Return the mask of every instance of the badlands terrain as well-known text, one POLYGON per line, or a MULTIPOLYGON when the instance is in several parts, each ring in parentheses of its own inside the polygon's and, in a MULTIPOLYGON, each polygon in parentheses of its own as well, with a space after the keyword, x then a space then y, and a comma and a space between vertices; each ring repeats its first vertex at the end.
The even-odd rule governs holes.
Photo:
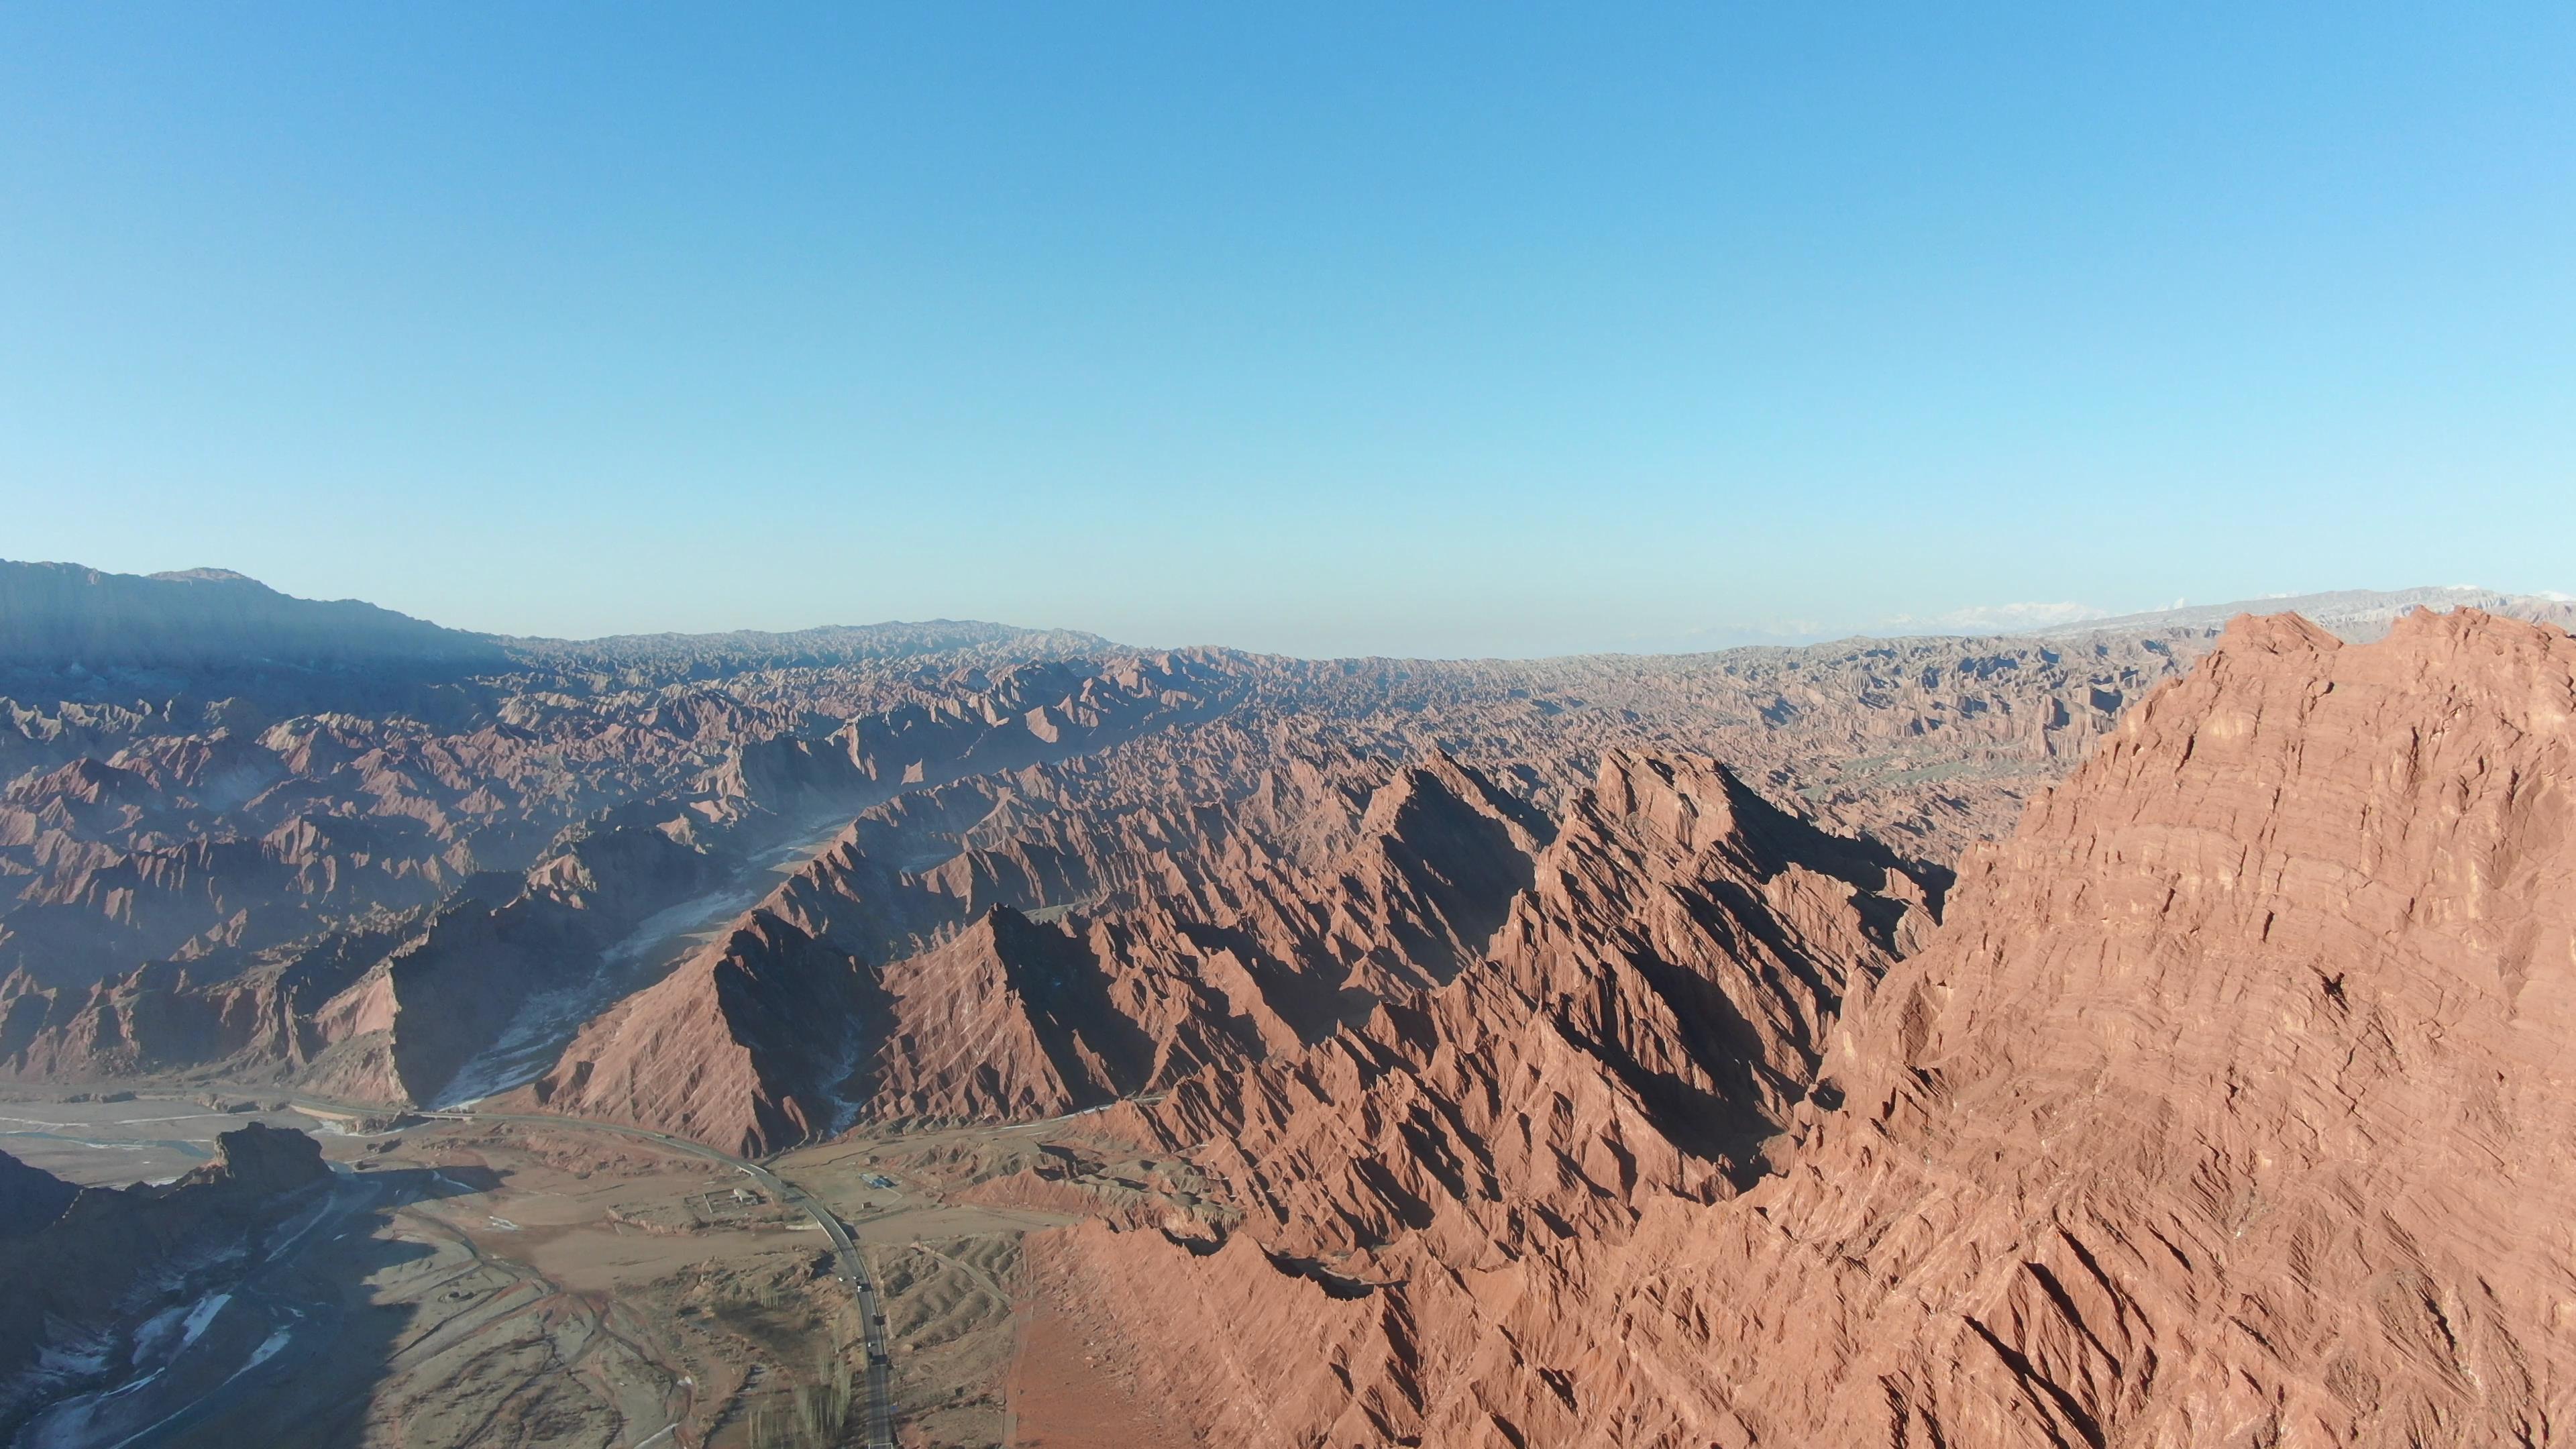
POLYGON ((2087 1445, 2554 1444, 2576 1423, 2576 1112, 2563 1045, 2576 1010, 2576 607, 2469 590, 2351 593, 2098 621, 2052 634, 1524 661, 1301 660, 955 622, 572 642, 466 635, 357 603, 313 604, 212 569, 145 579, 48 564, 0 564, 0 1098, 0 1438, 16 1444, 2087 1445))

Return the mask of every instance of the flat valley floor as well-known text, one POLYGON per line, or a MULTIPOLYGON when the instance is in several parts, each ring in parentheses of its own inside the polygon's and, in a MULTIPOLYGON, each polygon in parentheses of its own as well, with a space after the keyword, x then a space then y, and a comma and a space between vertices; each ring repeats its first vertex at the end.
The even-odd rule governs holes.
MULTIPOLYGON (((100 1104, 21 1092, 0 1100, 0 1148, 84 1186, 169 1179, 208 1157, 214 1135, 252 1120, 315 1131, 335 1172, 326 1201, 303 1203, 256 1264, 207 1263, 165 1285, 167 1332, 140 1336, 133 1372, 109 1389, 56 1406, 21 1436, 26 1445, 332 1446, 508 1444, 741 1446, 864 1443, 864 1354, 856 1295, 834 1275, 821 1226, 729 1165, 586 1124, 434 1120, 366 1135, 253 1092, 224 1112, 193 1093, 100 1104)), ((765 1164, 833 1209, 861 1245, 883 1300, 903 1445, 1155 1449, 1180 1439, 1141 1417, 1080 1320, 1023 1273, 1023 1238, 1101 1208, 1140 1222, 1199 1203, 1190 1169, 1087 1136, 1080 1116, 1047 1123, 852 1136, 765 1164)))

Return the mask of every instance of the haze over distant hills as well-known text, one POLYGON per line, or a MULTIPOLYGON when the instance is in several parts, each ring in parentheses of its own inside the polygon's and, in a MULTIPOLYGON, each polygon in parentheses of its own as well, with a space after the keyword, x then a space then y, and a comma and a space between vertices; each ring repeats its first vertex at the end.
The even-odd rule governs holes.
POLYGON ((2380 590, 2350 590, 2300 595, 2279 595, 2215 605, 2183 606, 2149 612, 2088 618, 2019 631, 2035 635, 2067 636, 2174 629, 2216 630, 2242 613, 2293 612, 2351 642, 2363 642, 2381 636, 2396 619, 2418 607, 2444 611, 2465 608, 2564 625, 2576 624, 2576 600, 2563 595, 2519 595, 2467 585, 2380 590))
POLYGON ((143 576, 106 573, 74 564, 0 561, 0 662, 84 668, 275 664, 303 668, 427 662, 500 666, 508 657, 488 638, 445 628, 355 600, 321 602, 292 598, 238 573, 220 569, 196 569, 143 576))
MULTIPOLYGON (((820 626, 797 630, 613 635, 580 640, 475 633, 447 628, 357 600, 319 601, 296 598, 228 569, 202 568, 147 575, 114 574, 75 564, 0 561, 0 666, 101 669, 178 667, 322 669, 369 663, 504 668, 514 662, 545 668, 689 667, 702 671, 811 666, 974 650, 1021 659, 1093 654, 1129 647, 1077 630, 949 620, 820 626)), ((2293 611, 2350 639, 2364 640, 2413 607, 2463 608, 2563 623, 2576 619, 2576 602, 2560 595, 2525 595, 2458 585, 2287 595, 2002 628, 1903 622, 1890 630, 1830 637, 2041 636, 2218 629, 2239 612, 2293 611)), ((1810 631, 1738 647, 1781 647, 1828 640, 1810 631)), ((1656 653, 1711 653, 1693 647, 1656 653)))
POLYGON ((0 667, 178 668, 319 670, 363 666, 441 665, 504 671, 514 663, 612 668, 689 661, 708 668, 784 667, 997 648, 1014 658, 1091 651, 1111 647, 1095 635, 946 620, 821 627, 790 632, 625 635, 578 641, 479 634, 444 627, 357 600, 315 601, 287 595, 234 571, 204 568, 144 575, 113 574, 75 564, 0 561, 0 667))

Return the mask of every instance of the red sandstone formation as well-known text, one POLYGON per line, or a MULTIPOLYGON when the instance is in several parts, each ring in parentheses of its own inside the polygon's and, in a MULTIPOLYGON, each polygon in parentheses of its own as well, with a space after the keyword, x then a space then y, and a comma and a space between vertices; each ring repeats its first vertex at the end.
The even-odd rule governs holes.
POLYGON ((869 816, 753 913, 765 951, 761 990, 727 989, 739 952, 712 948, 591 1025, 529 1097, 549 1109, 648 1125, 732 1147, 771 1150, 863 1117, 883 1121, 1036 1119, 1103 1104, 1213 1065, 1232 1067, 1330 1035, 1383 994, 1446 979, 1482 951, 1529 872, 1539 822, 1476 774, 1443 757, 1405 768, 1348 754, 1322 754, 1237 780, 1239 798, 1225 805, 1106 812, 1067 805, 1058 781, 1034 771, 998 797, 966 786, 903 800, 869 816), (1040 925, 1022 910, 1059 914, 1066 894, 1084 906, 1080 918, 1040 925), (907 872, 881 863, 945 849, 947 859, 907 872), (1008 836, 993 825, 1046 803, 1008 836), (791 992, 792 1015, 771 1003, 791 992))
MULTIPOLYGON (((939 945, 997 904, 1072 922, 1117 1005, 1151 1040, 1148 1082, 1321 1039, 1388 995, 1446 979, 1481 952, 1549 822, 1609 750, 1638 747, 1721 751, 1775 798, 1800 797, 1838 827, 1881 830, 1936 859, 1993 827, 2196 643, 2189 639, 1880 642, 1677 658, 1480 663, 1279 660, 1213 650, 1138 655, 1086 637, 951 624, 567 644, 465 637, 360 609, 283 599, 238 579, 146 581, 41 569, 66 612, 0 665, 0 1018, 0 1073, 51 1080, 191 1074, 295 1079, 315 1089, 390 1101, 436 1100, 532 1069, 571 1030, 532 1018, 536 1002, 578 1021, 671 964, 667 954, 604 971, 601 957, 649 920, 822 826, 866 812, 851 859, 779 913, 881 968, 939 945), (148 670, 112 650, 85 666, 58 649, 110 635, 151 644, 148 670), (169 602, 220 596, 258 605, 195 628, 169 602), (647 835, 688 851, 696 862, 656 857, 647 835), (144 637, 127 605, 158 610, 144 637)), ((980 1098, 929 1093, 920 1110, 981 1110, 980 1098)))
MULTIPOLYGON (((1034 1277, 1109 1337, 1156 1414, 1219 1443, 1650 1446, 2550 1443, 2576 1408, 2576 1251, 2553 1215, 2576 1187, 2576 1117, 2560 1047, 2576 1023, 2575 640, 2479 613, 2414 617, 2355 649, 2294 620, 2239 621, 2218 648, 2187 618, 2114 621, 2051 640, 1898 640, 1658 659, 1306 662, 947 624, 571 645, 477 639, 338 607, 352 635, 241 580, 120 584, 115 609, 211 588, 243 604, 208 632, 159 613, 96 673, 17 640, 0 673, 0 1072, 48 1080, 220 1072, 382 1103, 448 1100, 540 1076, 516 1101, 763 1153, 867 1121, 1027 1120, 1164 1092, 1096 1119, 1212 1177, 1216 1200, 1167 1217, 1141 1196, 1032 1247, 1034 1277), (320 639, 276 669, 240 664, 241 637, 320 639)), ((24 1175, 0 1182, 0 1230, 58 1243, 57 1191, 24 1175)), ((194 1231, 149 1195, 80 1200, 157 1245, 194 1231)), ((1092 1190, 1036 1170, 984 1184, 988 1199, 1076 1207, 1092 1190)), ((242 1187, 188 1197, 245 1231, 274 1193, 242 1187)), ((2375 633, 2386 598, 2336 603, 2375 633)))
POLYGON ((799 830, 961 773, 1025 765, 1105 747, 1152 728, 1178 728, 1232 687, 1169 655, 1105 665, 1032 662, 962 672, 837 729, 804 735, 803 711, 733 696, 512 699, 462 738, 405 719, 294 719, 267 729, 254 745, 221 729, 204 736, 151 737, 105 759, 27 771, 0 792, 0 871, 26 875, 17 906, 0 917, 0 1071, 61 1081, 209 1069, 231 1075, 293 1075, 310 1087, 373 1102, 441 1101, 461 1072, 521 1031, 527 1005, 537 997, 591 989, 603 1007, 632 984, 603 969, 602 955, 657 912, 729 877, 799 830), (281 820, 261 835, 195 833, 281 820))
POLYGON ((572 1115, 650 1126, 741 1153, 760 1153, 835 1130, 847 1119, 838 1094, 855 1065, 849 1050, 866 983, 855 960, 760 909, 747 916, 653 987, 631 997, 585 1027, 555 1068, 527 1092, 534 1105, 572 1115))
MULTIPOLYGON (((2576 1004, 2576 638, 2467 611, 2404 620, 2383 643, 2349 649, 2295 619, 2241 620, 2194 676, 2153 696, 2003 844, 1970 857, 1937 936, 1872 980, 1894 934, 1864 891, 1756 891, 1670 832, 1646 830, 1649 898, 1676 885, 1730 905, 1731 940, 1686 909, 1543 910, 1567 926, 1346 1037, 1231 1082, 1196 1080, 1134 1124, 1227 1175, 1242 1226, 1216 1243, 1089 1225, 1040 1246, 1041 1270, 1116 1324, 1158 1402, 1216 1442, 1256 1444, 1853 1445, 2545 1444, 2561 1437, 2576 1376, 2576 1253, 2557 1218, 2576 1188, 2576 1109, 2563 1054, 2576 1004), (1707 1123, 1786 1126, 1752 1155, 1707 1123), (1693 1032, 1675 1002, 1697 1002, 1734 1033, 1693 1032), (1664 949, 1687 918, 1720 950, 1664 949), (1821 985, 1849 990, 1838 1024, 1821 985)), ((1651 788, 1644 820, 1691 818, 1651 788)))
POLYGON ((1115 1011, 1106 982, 1083 944, 1058 929, 1033 924, 1007 906, 996 906, 973 925, 929 952, 899 962, 880 977, 890 1029, 871 1042, 875 1058, 864 1082, 869 1113, 893 1119, 1037 1119, 1101 1103, 1147 1078, 1151 1046, 1138 1026, 1115 1011))

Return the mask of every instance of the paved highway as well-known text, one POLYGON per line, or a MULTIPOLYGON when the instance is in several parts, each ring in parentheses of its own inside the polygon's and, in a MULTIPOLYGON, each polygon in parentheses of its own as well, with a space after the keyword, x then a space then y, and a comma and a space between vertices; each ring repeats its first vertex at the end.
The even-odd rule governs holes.
MULTIPOLYGON (((760 1183, 778 1202, 802 1210, 815 1220, 832 1243, 837 1274, 853 1286, 860 1305, 866 1354, 867 1449, 894 1449, 895 1408, 890 1385, 891 1360, 880 1301, 865 1261, 843 1222, 822 1202, 760 1164, 687 1139, 639 1127, 547 1114, 508 1114, 449 1108, 415 1113, 429 1119, 511 1122, 548 1127, 567 1127, 607 1132, 648 1141, 675 1150, 731 1165, 760 1183)), ((398 1110, 291 1094, 288 1101, 342 1113, 389 1114, 398 1110)))

